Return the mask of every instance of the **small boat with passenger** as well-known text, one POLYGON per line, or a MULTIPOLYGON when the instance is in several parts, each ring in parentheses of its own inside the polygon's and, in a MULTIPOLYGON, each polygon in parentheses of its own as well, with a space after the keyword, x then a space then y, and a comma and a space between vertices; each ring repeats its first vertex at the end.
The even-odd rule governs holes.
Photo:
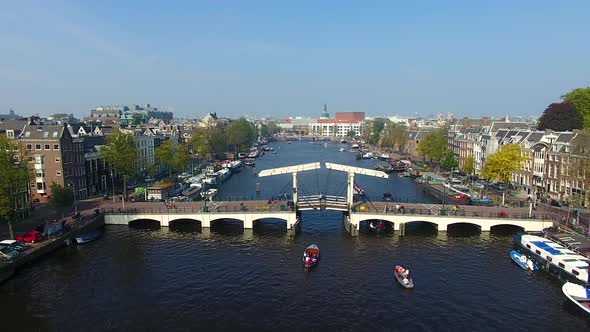
POLYGON ((317 265, 319 258, 319 247, 315 244, 311 244, 305 249, 304 253, 303 260, 305 268, 308 270, 316 265, 317 265))
POLYGON ((394 275, 396 279, 400 285, 401 286, 407 289, 414 288, 414 285, 413 280, 410 275, 409 269, 407 269, 401 266, 402 265, 397 265, 394 270, 394 275))
POLYGON ((526 255, 519 252, 515 250, 510 251, 510 255, 513 261, 523 269, 529 271, 538 271, 539 269, 538 265, 531 259, 526 256, 526 255))
POLYGON ((77 244, 81 244, 93 241, 97 239, 101 236, 102 232, 97 229, 93 229, 95 230, 90 230, 82 233, 77 236, 76 238, 76 242, 77 244))

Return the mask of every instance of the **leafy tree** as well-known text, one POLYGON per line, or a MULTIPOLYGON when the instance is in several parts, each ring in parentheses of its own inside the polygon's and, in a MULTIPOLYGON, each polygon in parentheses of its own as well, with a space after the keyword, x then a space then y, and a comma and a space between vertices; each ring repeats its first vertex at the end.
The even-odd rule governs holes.
POLYGON ((143 118, 142 114, 138 113, 134 113, 132 116, 132 124, 135 125, 139 125, 143 123, 143 118))
POLYGON ((6 222, 8 226, 11 239, 14 239, 13 221, 17 214, 17 209, 25 207, 24 196, 28 194, 30 170, 26 162, 27 158, 25 149, 18 144, 6 138, 6 136, 0 135, 0 220, 6 222))
POLYGON ((224 134, 223 129, 221 125, 211 126, 203 128, 199 128, 193 135, 190 142, 192 148, 192 152, 195 153, 204 158, 213 154, 223 152, 227 144, 226 137, 224 134))
POLYGON ((444 154, 443 158, 442 163, 443 168, 448 171, 452 171, 454 169, 458 166, 458 163, 453 152, 452 151, 447 149, 444 154))
POLYGON ((447 147, 448 143, 446 129, 442 128, 431 132, 425 135, 423 139, 419 141, 417 149, 419 153, 425 157, 428 157, 432 161, 436 162, 440 164, 443 159, 448 148, 447 147))
POLYGON ((473 156, 471 155, 465 158, 464 157, 462 171, 467 175, 473 175, 475 170, 475 160, 473 156))
POLYGON ((550 104, 539 119, 538 128, 539 130, 551 129, 557 131, 569 131, 582 128, 582 118, 580 114, 573 104, 567 101, 550 104))
MULTIPOLYGON (((525 159, 523 155, 521 145, 516 144, 507 145, 501 146, 499 150, 488 157, 482 171, 482 176, 489 180, 495 180, 503 182, 505 185, 505 194, 508 189, 510 180, 514 171, 520 168, 521 164, 525 159)), ((502 204, 504 204, 505 195, 503 195, 502 204)))
POLYGON ((385 123, 385 119, 378 118, 372 121, 371 130, 371 134, 369 138, 369 143, 373 145, 377 144, 379 142, 383 129, 384 131, 385 123))
POLYGON ((349 130, 346 135, 346 136, 350 138, 354 138, 356 134, 354 130, 349 130))
POLYGON ((579 112, 583 119, 583 129, 590 129, 590 87, 585 88, 579 88, 575 89, 568 93, 564 97, 565 101, 570 102, 579 112))
POLYGON ((74 194, 71 188, 67 187, 63 187, 53 181, 50 187, 51 191, 50 204, 56 208, 62 215, 62 219, 64 216, 64 210, 71 206, 74 201, 74 194))
POLYGON ((390 122, 388 121, 382 133, 380 142, 382 146, 392 148, 396 148, 400 151, 404 150, 407 143, 408 136, 406 130, 406 126, 402 124, 390 122))
POLYGON ((126 197, 126 185, 129 179, 131 179, 137 172, 136 164, 138 157, 138 150, 134 141, 133 135, 117 131, 107 137, 107 142, 100 152, 101 157, 105 159, 123 178, 123 192, 126 197))
POLYGON ((172 171, 178 171, 182 170, 186 168, 190 158, 187 147, 174 142, 169 139, 162 142, 155 152, 155 157, 159 160, 160 164, 164 165, 168 168, 169 172, 169 177, 173 176, 172 175, 172 171))
POLYGON ((234 146, 234 150, 237 154, 237 150, 241 150, 245 147, 250 146, 256 137, 256 132, 254 126, 248 121, 244 118, 240 118, 231 122, 226 129, 226 133, 227 141, 229 144, 234 146))

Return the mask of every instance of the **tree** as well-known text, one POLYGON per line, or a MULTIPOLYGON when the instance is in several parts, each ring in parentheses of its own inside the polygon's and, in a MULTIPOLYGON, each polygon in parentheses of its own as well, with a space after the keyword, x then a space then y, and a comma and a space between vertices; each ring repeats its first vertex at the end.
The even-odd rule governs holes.
POLYGON ((172 171, 179 171, 185 169, 187 165, 190 158, 189 156, 188 149, 185 145, 181 145, 169 139, 162 142, 155 152, 155 156, 161 164, 166 166, 169 171, 169 177, 173 176, 172 175, 172 171))
POLYGON ((135 175, 137 171, 136 164, 138 157, 138 150, 135 144, 133 135, 117 131, 107 137, 107 144, 101 149, 100 154, 102 158, 123 177, 123 192, 126 197, 126 187, 127 181, 135 175))
POLYGON ((138 113, 134 113, 132 116, 132 124, 135 125, 139 125, 143 123, 143 118, 142 114, 138 113))
POLYGON ((346 136, 350 138, 354 138, 356 134, 354 130, 349 130, 346 135, 346 136))
POLYGON ((567 101, 563 102, 550 104, 539 119, 538 128, 539 130, 551 129, 557 131, 570 131, 574 129, 582 129, 582 116, 574 106, 573 104, 567 101))
POLYGON ((471 155, 464 158, 463 163, 462 171, 467 175, 474 175, 475 167, 475 160, 473 156, 471 155))
POLYGON ((74 194, 71 188, 67 187, 63 187, 53 181, 50 187, 51 191, 50 204, 56 208, 62 215, 62 219, 64 216, 64 210, 72 205, 74 201, 74 194))
POLYGON ((406 131, 407 127, 403 124, 390 122, 388 121, 386 124, 381 136, 381 141, 380 139, 381 146, 388 147, 394 149, 398 149, 398 151, 403 151, 407 142, 408 136, 406 131))
POLYGON ((442 162, 442 165, 445 170, 450 171, 454 170, 458 165, 458 163, 453 152, 452 151, 447 149, 444 154, 442 162))
POLYGON ((25 148, 14 142, 0 134, 0 220, 6 222, 8 226, 11 239, 14 239, 13 223, 19 209, 24 208, 26 203, 25 195, 28 195, 29 177, 31 171, 26 162, 27 158, 25 148))
POLYGON ((585 88, 579 88, 575 89, 568 93, 564 97, 565 101, 570 102, 579 112, 583 119, 583 129, 590 129, 590 87, 585 88))
POLYGON ((249 121, 242 117, 238 119, 231 122, 226 129, 226 133, 227 141, 229 144, 234 146, 234 152, 236 153, 240 150, 247 146, 249 147, 252 143, 256 137, 256 132, 254 127, 249 121))
POLYGON ((213 154, 222 152, 226 147, 227 143, 226 138, 224 134, 222 126, 219 123, 219 125, 204 127, 206 128, 199 128, 193 135, 190 142, 192 148, 192 152, 195 153, 204 158, 213 154))
POLYGON ((425 135, 423 139, 419 141, 417 149, 419 153, 425 157, 431 158, 430 160, 440 164, 447 150, 447 133, 446 128, 442 128, 431 132, 425 135))
POLYGON ((526 159, 523 155, 521 145, 516 144, 507 145, 501 146, 499 150, 488 157, 482 171, 482 176, 487 179, 500 181, 504 183, 505 187, 502 199, 502 204, 504 204, 505 194, 509 186, 509 182, 512 177, 514 171, 520 168, 522 162, 526 159))

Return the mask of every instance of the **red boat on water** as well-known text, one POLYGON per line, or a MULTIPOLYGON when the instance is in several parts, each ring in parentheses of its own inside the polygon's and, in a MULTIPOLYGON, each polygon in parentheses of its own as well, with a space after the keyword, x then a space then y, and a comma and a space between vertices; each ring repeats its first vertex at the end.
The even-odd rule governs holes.
POLYGON ((316 244, 311 244, 305 249, 304 254, 303 261, 306 269, 308 270, 316 265, 319 259, 319 248, 316 244))

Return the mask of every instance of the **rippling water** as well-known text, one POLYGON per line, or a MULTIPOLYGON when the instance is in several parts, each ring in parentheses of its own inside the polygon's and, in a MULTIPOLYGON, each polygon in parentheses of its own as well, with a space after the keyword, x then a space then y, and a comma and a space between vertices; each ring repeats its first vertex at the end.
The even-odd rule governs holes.
MULTIPOLYGON (((589 329, 589 319, 565 301, 559 282, 543 274, 528 274, 510 261, 508 253, 512 245, 509 229, 504 233, 474 233, 468 228, 460 228, 448 233, 436 233, 426 225, 407 227, 407 236, 363 234, 352 239, 343 227, 339 212, 310 212, 303 213, 300 233, 293 237, 286 235, 284 222, 270 220, 257 224, 254 230, 242 230, 239 224, 219 223, 209 231, 200 232, 192 223, 181 224, 172 229, 141 229, 116 226, 108 227, 100 240, 81 246, 68 247, 18 272, 14 278, 0 287, 0 313, 3 326, 20 326, 16 330, 91 331, 114 330, 140 330, 201 331, 234 329, 279 330, 424 330, 429 331, 456 330, 548 331, 589 329), (414 290, 402 290, 394 283, 393 266, 399 263, 406 265, 412 270, 416 285, 414 290), (301 260, 302 251, 309 243, 318 243, 322 256, 318 266, 309 272, 304 272, 301 260)), ((257 181, 244 173, 240 176, 246 181, 257 181)), ((281 184, 266 183, 268 189, 281 184)))

